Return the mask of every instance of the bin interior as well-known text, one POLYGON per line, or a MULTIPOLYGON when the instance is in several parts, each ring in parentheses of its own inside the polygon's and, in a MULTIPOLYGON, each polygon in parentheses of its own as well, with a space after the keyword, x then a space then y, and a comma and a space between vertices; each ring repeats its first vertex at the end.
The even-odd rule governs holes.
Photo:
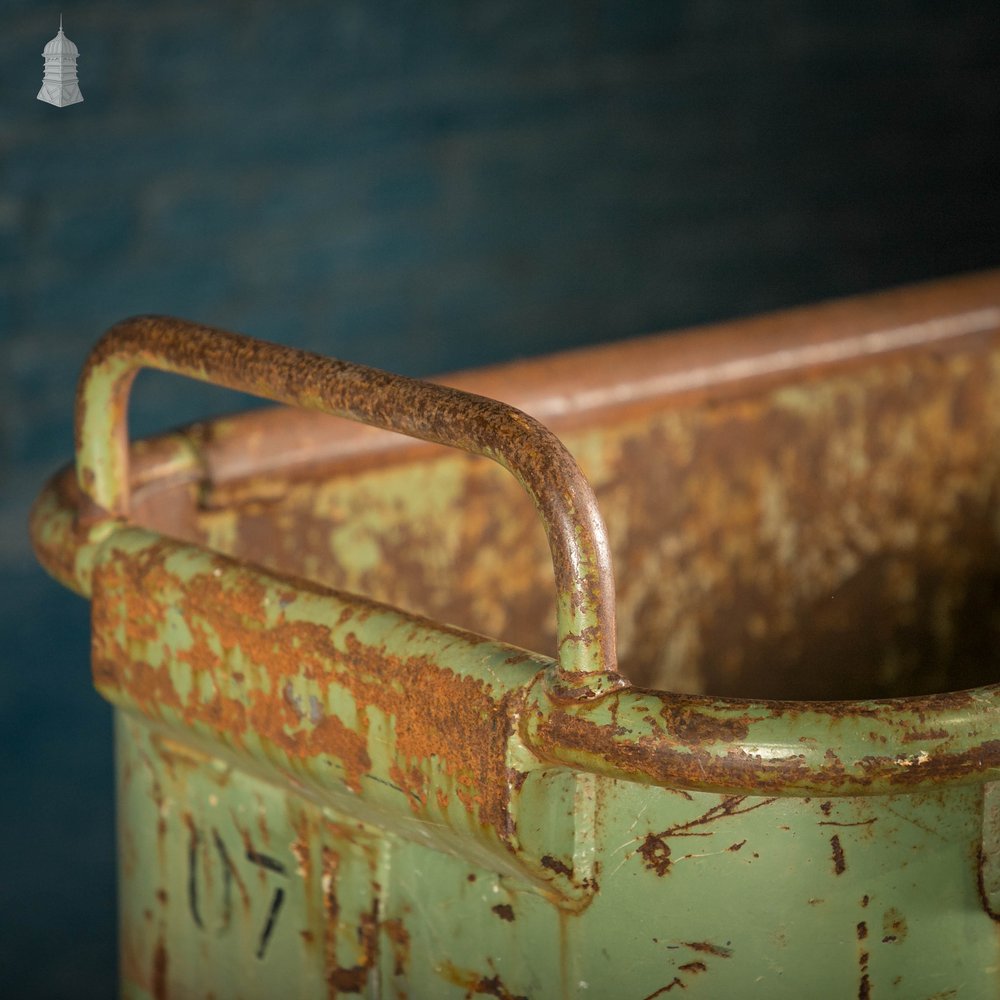
MULTIPOLYGON (((926 694, 996 682, 1000 629, 1000 353, 995 335, 978 334, 823 364, 795 364, 760 377, 706 377, 696 386, 661 375, 686 364, 712 340, 650 341, 642 391, 617 391, 616 374, 643 357, 643 341, 612 349, 577 353, 563 372, 557 362, 523 362, 468 381, 537 413, 567 444, 595 488, 611 539, 616 575, 621 669, 635 683, 647 687, 728 696, 829 699, 926 694), (608 389, 561 408, 551 403, 573 391, 573 371, 598 370, 608 389), (533 396, 518 384, 546 387, 533 396)), ((332 418, 277 410, 212 422, 189 431, 209 469, 205 479, 136 490, 136 521, 274 569, 366 596, 540 652, 554 653, 554 588, 546 540, 530 502, 509 473, 487 460, 362 429, 332 418)), ((757 356, 774 350, 761 339, 757 356)))

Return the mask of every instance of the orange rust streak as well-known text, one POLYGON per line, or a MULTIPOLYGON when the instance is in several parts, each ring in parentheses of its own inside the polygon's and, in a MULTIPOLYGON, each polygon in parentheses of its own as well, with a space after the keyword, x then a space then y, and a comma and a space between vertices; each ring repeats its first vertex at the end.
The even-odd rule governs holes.
POLYGON ((406 975, 408 967, 410 952, 410 935, 400 918, 389 918, 382 923, 382 928, 393 944, 394 966, 394 974, 398 976, 406 975))

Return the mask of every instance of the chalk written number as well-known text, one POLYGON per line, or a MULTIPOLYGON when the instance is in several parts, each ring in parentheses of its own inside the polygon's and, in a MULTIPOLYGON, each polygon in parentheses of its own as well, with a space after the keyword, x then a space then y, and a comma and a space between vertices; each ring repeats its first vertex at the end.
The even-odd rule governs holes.
MULTIPOLYGON (((195 924, 202 930, 207 930, 202 912, 199 857, 202 850, 214 850, 218 857, 222 873, 222 897, 220 918, 216 933, 221 934, 227 931, 231 922, 233 883, 237 875, 236 865, 217 830, 213 827, 211 831, 211 848, 200 829, 192 823, 189 827, 190 831, 188 854, 187 892, 190 913, 195 924)), ((285 891, 280 885, 275 890, 259 935, 256 957, 262 959, 266 951, 284 901, 285 891)), ((253 865, 267 870, 282 877, 287 877, 287 869, 280 861, 269 855, 257 852, 248 847, 244 858, 253 865)))

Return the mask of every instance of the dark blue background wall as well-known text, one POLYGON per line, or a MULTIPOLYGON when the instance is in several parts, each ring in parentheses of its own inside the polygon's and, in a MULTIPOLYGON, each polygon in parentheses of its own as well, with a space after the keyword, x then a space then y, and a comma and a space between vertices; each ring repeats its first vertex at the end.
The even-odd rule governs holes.
MULTIPOLYGON (((27 507, 48 473, 71 454, 71 401, 75 376, 89 346, 112 321, 134 312, 164 311, 417 375, 1000 264, 999 20, 993 2, 749 3, 738 0, 418 3, 294 0, 126 4, 112 0, 5 1, 0 7, 0 750, 3 780, 0 823, 0 992, 13 996, 111 996, 114 971, 113 843, 109 713, 88 686, 86 606, 35 569, 25 534, 27 507), (54 33, 60 11, 80 53, 83 104, 58 110, 37 101, 43 45, 54 33)), ((139 433, 234 406, 231 397, 144 375, 133 412, 139 433)))

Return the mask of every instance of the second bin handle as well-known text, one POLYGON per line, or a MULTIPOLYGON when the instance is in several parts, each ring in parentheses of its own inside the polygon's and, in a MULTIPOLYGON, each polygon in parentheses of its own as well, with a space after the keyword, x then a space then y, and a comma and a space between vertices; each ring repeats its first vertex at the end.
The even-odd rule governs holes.
POLYGON ((78 387, 76 403, 76 461, 79 486, 92 503, 92 514, 100 518, 126 518, 130 504, 127 410, 131 384, 143 367, 174 373, 301 408, 320 411, 491 458, 509 470, 527 492, 542 517, 552 556, 557 590, 558 670, 557 692, 575 698, 591 696, 626 683, 617 672, 614 581, 606 530, 591 486, 562 442, 538 421, 508 404, 467 392, 168 317, 146 316, 126 320, 111 328, 91 350, 78 387))

